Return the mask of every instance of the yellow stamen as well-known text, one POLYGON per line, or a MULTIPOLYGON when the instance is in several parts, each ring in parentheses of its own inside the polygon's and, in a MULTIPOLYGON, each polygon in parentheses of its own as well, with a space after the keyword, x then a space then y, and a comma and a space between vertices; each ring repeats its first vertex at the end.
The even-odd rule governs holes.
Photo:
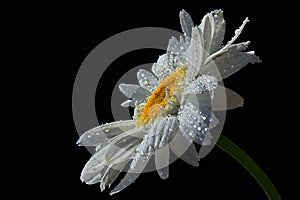
POLYGON ((143 109, 142 113, 138 116, 137 126, 142 126, 140 125, 147 124, 152 118, 152 120, 156 118, 160 113, 161 109, 165 108, 165 107, 167 103, 166 90, 166 86, 169 90, 170 98, 174 100, 174 96, 173 96, 175 89, 177 89, 180 82, 181 82, 185 79, 186 75, 186 66, 182 67, 181 67, 174 72, 173 72, 161 82, 161 83, 148 99, 146 104, 143 109))

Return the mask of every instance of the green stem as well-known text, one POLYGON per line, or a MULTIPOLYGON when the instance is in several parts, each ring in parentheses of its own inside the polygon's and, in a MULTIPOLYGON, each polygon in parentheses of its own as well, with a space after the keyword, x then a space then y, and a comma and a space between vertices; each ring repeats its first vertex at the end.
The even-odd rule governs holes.
POLYGON ((281 198, 278 192, 274 186, 271 181, 261 168, 256 164, 254 160, 249 157, 246 153, 230 140, 228 138, 221 134, 221 135, 217 143, 218 148, 219 147, 227 153, 236 160, 253 176, 263 189, 270 200, 280 200, 281 198))

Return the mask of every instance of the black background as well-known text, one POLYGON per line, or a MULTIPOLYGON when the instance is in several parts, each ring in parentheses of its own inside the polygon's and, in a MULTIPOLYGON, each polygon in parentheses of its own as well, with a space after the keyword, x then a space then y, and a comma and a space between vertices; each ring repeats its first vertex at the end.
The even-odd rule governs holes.
MULTIPOLYGON (((297 64, 289 46, 297 46, 292 34, 297 23, 289 25, 293 18, 294 12, 289 12, 292 6, 285 2, 266 5, 261 1, 221 1, 167 2, 140 2, 136 4, 108 2, 98 5, 85 5, 77 4, 76 9, 71 5, 40 5, 36 8, 14 7, 7 9, 1 20, 2 32, 2 53, 4 64, 2 68, 2 80, 7 80, 4 86, 9 90, 5 97, 13 104, 10 108, 16 108, 12 117, 13 125, 7 135, 14 137, 13 148, 5 153, 19 164, 7 166, 17 168, 10 173, 20 178, 9 178, 12 182, 9 187, 17 190, 22 195, 34 198, 53 197, 76 197, 104 199, 132 199, 181 197, 192 199, 267 199, 263 191, 246 170, 220 149, 216 148, 200 162, 200 166, 196 168, 190 166, 181 161, 177 161, 170 166, 170 177, 165 181, 161 180, 155 172, 142 174, 135 183, 117 195, 108 197, 108 189, 101 193, 98 185, 87 186, 79 180, 80 172, 90 155, 85 148, 75 146, 78 136, 72 118, 72 89, 76 74, 82 62, 91 50, 105 39, 115 34, 132 28, 153 26, 180 30, 178 14, 181 9, 188 10, 197 25, 206 13, 214 9, 223 9, 226 22, 226 40, 230 39, 235 29, 239 27, 244 18, 248 16, 250 20, 238 41, 251 41, 250 50, 255 50, 263 61, 259 64, 250 65, 224 81, 225 85, 243 96, 245 100, 244 107, 228 112, 223 133, 241 147, 258 163, 271 179, 284 199, 292 199, 296 197, 299 177, 291 155, 295 153, 297 146, 292 145, 297 132, 290 129, 296 125, 293 121, 293 117, 285 111, 295 110, 296 106, 292 103, 295 95, 289 88, 295 84, 297 79, 293 78, 297 64)), ((162 51, 148 49, 132 52, 121 57, 110 66, 99 83, 96 98, 96 106, 100 123, 113 121, 109 108, 111 92, 115 83, 122 74, 134 66, 149 62, 155 62, 162 51)))

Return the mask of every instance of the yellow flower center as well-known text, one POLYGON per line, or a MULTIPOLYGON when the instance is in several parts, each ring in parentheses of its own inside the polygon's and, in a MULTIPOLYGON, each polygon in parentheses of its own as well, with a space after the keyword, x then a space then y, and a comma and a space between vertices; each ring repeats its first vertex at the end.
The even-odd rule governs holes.
POLYGON ((174 95, 174 91, 179 88, 179 83, 180 83, 185 79, 186 75, 186 66, 183 66, 178 69, 163 80, 157 88, 148 99, 141 113, 138 117, 137 124, 137 126, 142 126, 140 125, 146 124, 151 120, 149 119, 154 120, 160 114, 162 109, 164 109, 164 111, 168 103, 167 95, 166 92, 166 88, 170 89, 169 90, 169 97, 172 102, 176 102, 176 98, 174 95))

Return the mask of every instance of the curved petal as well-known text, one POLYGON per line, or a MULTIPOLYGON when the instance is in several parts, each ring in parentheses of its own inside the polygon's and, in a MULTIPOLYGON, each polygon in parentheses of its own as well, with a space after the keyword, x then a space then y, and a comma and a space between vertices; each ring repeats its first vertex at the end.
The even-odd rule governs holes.
POLYGON ((82 134, 77 142, 78 146, 94 146, 101 145, 109 141, 110 139, 123 132, 134 128, 135 126, 135 121, 133 120, 126 120, 124 121, 120 121, 104 124, 100 126, 94 128, 88 131, 86 131, 83 135, 82 134))
POLYGON ((245 43, 234 44, 229 47, 224 53, 216 55, 216 56, 212 58, 212 60, 205 64, 204 69, 200 72, 203 74, 214 74, 217 78, 219 80, 225 79, 245 66, 249 63, 261 62, 260 61, 260 59, 255 55, 253 51, 246 52, 242 52, 249 44, 251 42, 243 42, 245 43))
POLYGON ((122 171, 127 163, 129 162, 129 160, 121 163, 115 164, 111 167, 107 169, 107 170, 102 177, 100 183, 100 188, 102 192, 108 184, 109 188, 110 186, 116 179, 122 171))
POLYGON ((112 195, 121 191, 127 187, 135 181, 143 171, 150 159, 151 155, 149 157, 145 159, 146 158, 141 158, 141 157, 137 159, 135 166, 132 170, 131 167, 125 176, 121 181, 109 194, 112 195))
POLYGON ((157 171, 161 179, 167 179, 169 175, 169 145, 167 145, 162 148, 156 151, 155 154, 155 163, 157 171))

